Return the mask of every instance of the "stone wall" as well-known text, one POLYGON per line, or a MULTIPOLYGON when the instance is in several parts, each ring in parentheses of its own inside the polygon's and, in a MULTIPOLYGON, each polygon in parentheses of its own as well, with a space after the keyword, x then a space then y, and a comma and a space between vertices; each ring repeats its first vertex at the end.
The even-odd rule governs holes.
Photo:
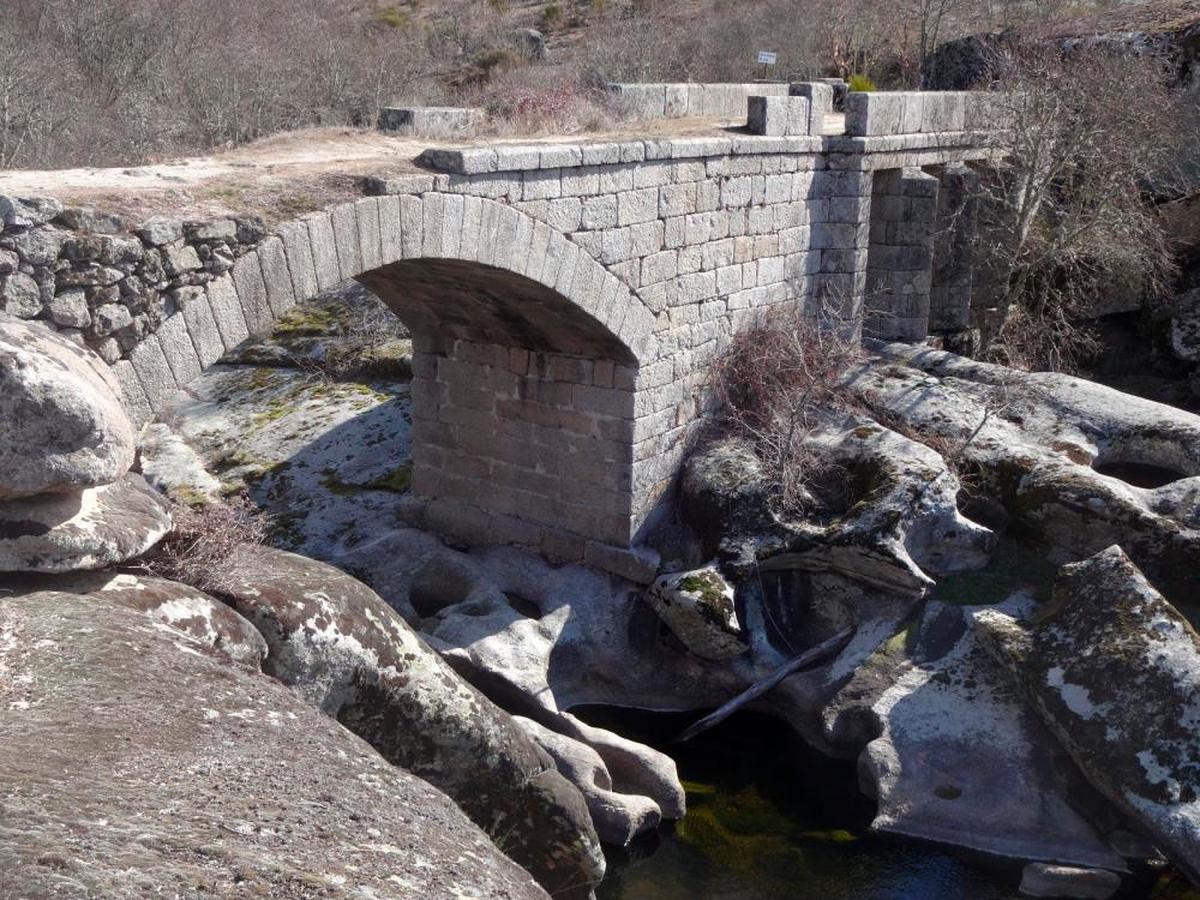
POLYGON ((916 168, 884 170, 875 174, 871 205, 870 238, 867 262, 866 317, 863 332, 872 337, 893 340, 919 340, 928 333, 935 225, 938 207, 939 183, 937 178, 916 168))
POLYGON ((185 304, 190 292, 232 269, 237 260, 267 235, 261 219, 237 216, 203 223, 158 219, 136 224, 91 209, 68 207, 49 198, 30 204, 0 197, 0 212, 4 226, 0 234, 0 310, 22 318, 42 318, 93 349, 110 364, 128 357, 132 350, 185 304))
POLYGON ((963 162, 930 170, 939 181, 938 205, 933 258, 928 328, 930 332, 953 333, 970 327, 970 311, 975 274, 973 265, 978 227, 979 175, 963 162))
POLYGON ((985 92, 850 92, 846 100, 846 134, 856 136, 871 136, 990 131, 1002 126, 1006 111, 1002 95, 985 92))
POLYGON ((756 83, 714 84, 686 83, 614 83, 607 85, 621 109, 633 118, 648 119, 695 117, 745 118, 747 99, 752 96, 789 96, 788 83, 756 83))
POLYGON ((504 345, 434 339, 424 340, 414 358, 413 442, 423 448, 415 460, 412 485, 419 496, 439 498, 459 507, 484 507, 494 516, 488 527, 522 543, 540 545, 553 557, 581 559, 586 550, 583 535, 611 545, 627 546, 632 538, 632 474, 631 442, 634 426, 636 369, 607 360, 538 352, 504 345))

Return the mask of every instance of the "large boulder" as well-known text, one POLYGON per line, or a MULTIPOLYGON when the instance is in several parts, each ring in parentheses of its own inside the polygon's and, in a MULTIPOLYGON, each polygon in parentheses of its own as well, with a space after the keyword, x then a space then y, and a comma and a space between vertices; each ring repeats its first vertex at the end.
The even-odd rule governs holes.
POLYGON ((5 425, 0 431, 0 499, 100 486, 117 480, 128 471, 134 460, 133 428, 122 404, 120 387, 102 360, 90 351, 75 344, 41 324, 0 316, 0 419, 5 425))
POLYGON ((0 848, 0 894, 13 897, 273 896, 482 898, 524 900, 547 896, 439 791, 380 758, 368 745, 274 680, 233 665, 205 646, 136 612, 93 597, 46 593, 0 601, 0 802, 4 810, 0 848))
POLYGON ((923 63, 921 74, 921 89, 932 91, 959 91, 985 89, 1010 74, 1012 70, 1011 49, 1016 37, 1010 32, 963 35, 940 44, 923 63))
POLYGON ((836 572, 890 591, 918 596, 932 583, 931 575, 979 568, 986 563, 996 540, 991 530, 963 516, 958 509, 959 480, 939 454, 927 446, 866 418, 831 416, 804 438, 802 452, 813 460, 794 464, 809 465, 818 473, 805 488, 810 496, 801 511, 784 508, 774 498, 776 477, 766 471, 746 444, 728 440, 705 447, 688 461, 683 480, 683 511, 706 544, 735 575, 747 576, 765 560, 785 557, 789 566, 836 572))
POLYGON ((170 530, 171 518, 166 500, 149 487, 140 475, 129 473, 114 483, 69 493, 48 493, 0 503, 0 572, 62 572, 103 568, 125 562, 144 553, 158 542, 170 530))
POLYGON ((186 634, 192 639, 218 650, 234 661, 259 671, 268 651, 265 640, 255 627, 227 605, 188 585, 156 577, 131 573, 106 571, 102 572, 80 572, 63 575, 34 575, 14 576, 5 580, 4 589, 7 597, 18 597, 40 592, 67 593, 93 598, 100 602, 121 606, 147 614, 154 620, 186 634))
POLYGON ((1030 622, 994 609, 975 614, 977 632, 1031 699, 1035 709, 1094 786, 1141 827, 1192 881, 1200 884, 1200 635, 1149 583, 1120 547, 1113 546, 1082 562, 1064 566, 1056 580, 1051 605, 1030 622))
POLYGON ((1002 508, 1015 524, 1040 537, 1054 562, 1063 563, 1085 558, 1118 542, 1166 595, 1183 603, 1195 595, 1195 574, 1200 564, 1200 509, 1193 500, 1200 485, 1200 416, 1134 396, 1082 379, 1054 373, 1024 373, 912 345, 888 345, 875 347, 880 355, 849 375, 846 382, 876 414, 947 448, 946 452, 973 473, 972 495, 1002 508))
POLYGON ((400 616, 363 583, 328 565, 282 551, 243 545, 215 577, 215 590, 264 633, 270 651, 263 668, 374 746, 389 761, 425 778, 446 792, 548 890, 560 897, 586 897, 604 874, 604 858, 582 796, 556 769, 553 761, 506 714, 464 681, 412 631, 400 616))
POLYGON ((655 749, 585 723, 567 712, 576 705, 601 704, 650 709, 676 710, 714 707, 746 687, 754 672, 733 671, 728 663, 718 665, 684 651, 630 583, 581 566, 552 566, 536 554, 510 547, 488 547, 465 553, 447 547, 433 535, 414 529, 395 529, 340 557, 337 564, 362 574, 387 601, 419 625, 425 637, 457 671, 506 708, 594 748, 607 765, 616 792, 646 796, 658 804, 664 818, 679 819, 685 811, 685 794, 673 760, 655 749))
MULTIPOLYGON (((837 746, 858 745, 864 737, 869 739, 859 759, 860 783, 878 803, 873 829, 1012 858, 1122 870, 1126 864, 1073 804, 1090 795, 1087 785, 1071 785, 1058 774, 1070 762, 1012 684, 1004 669, 987 653, 973 633, 963 607, 931 600, 918 620, 880 648, 853 676, 823 712, 829 741, 837 746)), ((1030 600, 1017 596, 1003 606, 1012 611, 1029 607, 1030 600)))

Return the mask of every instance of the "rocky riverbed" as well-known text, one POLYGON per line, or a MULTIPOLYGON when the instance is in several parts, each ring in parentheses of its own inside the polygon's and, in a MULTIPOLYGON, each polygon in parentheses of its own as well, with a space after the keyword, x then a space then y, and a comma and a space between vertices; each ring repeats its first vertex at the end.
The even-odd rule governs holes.
POLYGON ((405 524, 410 446, 406 338, 355 288, 301 306, 267 341, 240 349, 197 379, 162 420, 135 434, 100 359, 33 324, 0 321, 0 459, 0 768, 1 772, 0 895, 212 895, 246 883, 278 896, 410 895, 587 897, 611 867, 602 897, 650 896, 926 896, 1180 896, 1200 857, 1200 641, 1194 629, 1200 580, 1200 418, 1073 378, 1015 373, 924 348, 878 345, 844 380, 855 407, 814 429, 811 449, 840 480, 806 516, 781 510, 755 448, 729 437, 697 447, 682 476, 678 517, 659 537, 664 564, 652 588, 508 547, 459 548, 405 524), (230 535, 216 565, 181 566, 206 514, 244 496, 267 516, 267 548, 230 535), (776 726, 752 726, 743 711, 687 748, 671 742, 677 731, 826 641, 829 650, 749 705, 776 726), (723 746, 743 761, 767 743, 770 771, 797 777, 764 805, 712 771, 723 746), (826 780, 853 815, 826 816, 780 796, 813 790, 834 807, 826 780), (802 876, 822 893, 788 892, 789 871, 802 876), (668 715, 652 727, 614 708, 668 715))

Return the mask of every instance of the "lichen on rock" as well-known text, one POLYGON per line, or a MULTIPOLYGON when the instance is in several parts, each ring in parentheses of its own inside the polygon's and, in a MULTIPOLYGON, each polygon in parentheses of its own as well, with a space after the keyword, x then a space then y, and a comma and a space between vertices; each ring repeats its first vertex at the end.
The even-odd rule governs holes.
POLYGON ((1056 582, 1051 604, 1027 622, 993 609, 975 613, 975 629, 998 660, 1008 668, 1042 718, 1094 786, 1149 834, 1189 877, 1200 880, 1200 741, 1200 637, 1190 623, 1156 591, 1120 547, 1113 546, 1082 562, 1064 566, 1056 582))

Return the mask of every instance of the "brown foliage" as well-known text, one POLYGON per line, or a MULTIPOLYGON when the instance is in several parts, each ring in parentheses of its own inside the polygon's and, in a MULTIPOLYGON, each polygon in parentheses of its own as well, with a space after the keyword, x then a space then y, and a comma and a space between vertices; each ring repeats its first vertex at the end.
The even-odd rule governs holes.
POLYGON ((152 574, 191 585, 201 590, 214 590, 218 581, 218 571, 223 579, 229 576, 229 561, 235 549, 242 544, 263 544, 269 529, 268 519, 246 497, 238 496, 226 500, 193 507, 179 504, 172 509, 174 528, 143 564, 143 568, 152 574))
POLYGON ((759 322, 735 335, 729 349, 715 361, 711 374, 712 388, 722 406, 721 426, 752 444, 762 462, 785 510, 796 514, 814 503, 813 486, 829 477, 829 464, 811 450, 807 442, 822 421, 839 410, 847 411, 856 405, 840 378, 864 356, 856 333, 829 313, 810 318, 795 303, 769 311, 759 322))
POLYGON ((1095 299, 1122 289, 1152 296, 1166 288, 1174 266, 1167 241, 1144 190, 1150 177, 1163 178, 1177 159, 1182 129, 1162 59, 1101 50, 1064 56, 1056 50, 1034 47, 1017 54, 1003 97, 1010 128, 997 138, 1000 154, 981 182, 985 198, 981 220, 981 255, 999 292, 996 302, 1005 315, 989 351, 993 359, 1022 368, 1071 370, 1095 351, 1095 341, 1079 321, 1087 318, 1095 299))

